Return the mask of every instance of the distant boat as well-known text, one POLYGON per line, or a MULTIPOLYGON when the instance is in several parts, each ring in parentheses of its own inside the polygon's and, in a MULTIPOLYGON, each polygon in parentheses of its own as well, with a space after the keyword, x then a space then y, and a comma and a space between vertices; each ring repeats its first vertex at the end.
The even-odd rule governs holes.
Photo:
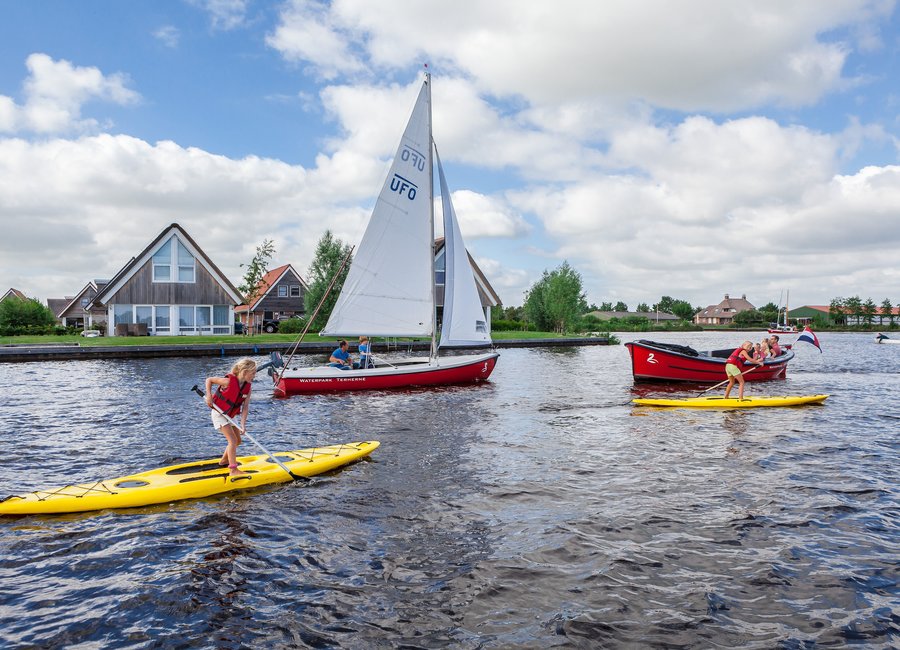
POLYGON ((900 339, 894 339, 890 338, 882 333, 879 333, 875 338, 875 343, 894 344, 900 344, 900 339))
POLYGON ((794 334, 799 332, 796 326, 784 325, 770 324, 770 326, 767 330, 768 333, 773 334, 794 334))
MULTIPOLYGON (((675 381, 701 383, 716 383, 725 379, 725 364, 735 348, 731 348, 701 352, 688 346, 644 340, 625 343, 631 357, 634 381, 675 381)), ((788 361, 793 359, 795 353, 787 348, 780 356, 765 359, 764 365, 744 374, 746 381, 751 382, 785 378, 788 361)))
POLYGON ((375 357, 374 367, 346 370, 328 366, 302 367, 293 365, 273 374, 276 394, 330 391, 380 389, 484 382, 488 379, 500 355, 496 352, 438 357, 439 347, 489 347, 492 343, 484 310, 480 301, 473 272, 452 205, 441 162, 432 138, 430 74, 426 74, 420 93, 342 289, 322 335, 345 336, 431 338, 430 356, 398 360, 375 357), (437 342, 434 254, 434 174, 435 160, 441 189, 446 261, 442 326, 437 342))
POLYGON ((788 305, 789 297, 789 291, 787 294, 784 310, 780 310, 777 319, 781 322, 771 323, 766 331, 771 334, 791 334, 798 333, 797 327, 787 323, 789 309, 788 305))

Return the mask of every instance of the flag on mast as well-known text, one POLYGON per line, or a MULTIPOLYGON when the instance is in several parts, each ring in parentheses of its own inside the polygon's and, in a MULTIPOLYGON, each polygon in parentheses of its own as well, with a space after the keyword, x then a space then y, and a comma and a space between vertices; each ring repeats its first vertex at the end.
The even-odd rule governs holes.
POLYGON ((816 335, 807 325, 798 337, 796 342, 803 341, 807 342, 818 348, 821 354, 822 350, 816 335))

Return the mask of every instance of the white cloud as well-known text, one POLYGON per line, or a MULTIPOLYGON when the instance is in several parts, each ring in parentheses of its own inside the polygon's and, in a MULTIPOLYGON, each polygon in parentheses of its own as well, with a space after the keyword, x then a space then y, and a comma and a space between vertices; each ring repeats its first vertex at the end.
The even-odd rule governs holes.
POLYGON ((77 67, 65 60, 55 61, 46 54, 36 53, 29 56, 25 62, 30 74, 24 84, 25 103, 19 106, 9 97, 0 96, 0 130, 7 132, 31 132, 47 134, 96 129, 96 120, 81 119, 81 108, 88 100, 99 99, 122 105, 136 103, 141 96, 127 87, 128 78, 121 74, 105 75, 96 67, 77 67))
POLYGON ((322 172, 255 157, 234 160, 165 141, 152 145, 133 137, 102 135, 71 140, 53 140, 37 143, 8 139, 0 141, 0 230, 0 276, 42 298, 75 292, 89 279, 110 276, 170 223, 177 222, 183 225, 229 277, 237 281, 241 275, 239 264, 247 262, 263 238, 275 239, 278 260, 295 264, 303 274, 318 237, 329 227, 343 240, 357 242, 368 214, 356 205, 336 203, 334 189, 322 172), (35 251, 40 251, 40 262, 35 264, 35 251))
POLYGON ((227 31, 243 25, 246 19, 246 14, 248 6, 248 0, 188 0, 193 4, 199 7, 208 13, 210 18, 212 28, 216 30, 227 31))
POLYGON ((173 49, 177 48, 180 40, 180 31, 177 27, 170 25, 165 25, 154 31, 152 35, 164 45, 169 48, 173 49))
POLYGON ((555 4, 465 0, 456 3, 385 1, 373 12, 367 0, 336 0, 326 7, 303 0, 295 0, 286 7, 270 44, 291 60, 308 62, 328 75, 338 71, 360 71, 364 59, 376 68, 404 68, 430 59, 437 69, 464 72, 485 93, 497 96, 520 96, 536 107, 601 100, 618 104, 639 100, 661 107, 686 111, 747 109, 771 102, 806 106, 850 81, 841 75, 851 44, 820 40, 820 35, 846 25, 855 26, 854 36, 866 47, 877 47, 877 22, 891 13, 892 4, 871 0, 824 4, 815 0, 781 3, 763 3, 747 0, 727 3, 646 1, 639 3, 587 3, 576 0, 561 0, 555 4))
MULTIPOLYGON (((452 202, 460 224, 460 230, 466 242, 479 238, 498 237, 512 238, 520 236, 528 232, 529 226, 522 216, 503 200, 467 190, 451 191, 452 202)), ((439 198, 436 202, 436 214, 441 215, 439 198)))

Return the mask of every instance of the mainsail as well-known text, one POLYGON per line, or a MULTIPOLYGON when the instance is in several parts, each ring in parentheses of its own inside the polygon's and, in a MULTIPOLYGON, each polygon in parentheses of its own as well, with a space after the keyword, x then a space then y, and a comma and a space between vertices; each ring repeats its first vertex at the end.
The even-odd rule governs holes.
POLYGON ((440 159, 435 150, 441 190, 445 244, 445 290, 440 345, 465 346, 491 344, 491 338, 488 332, 485 314, 478 293, 471 264, 463 241, 440 159))
POLYGON ((352 336, 363 335, 387 337, 401 336, 430 337, 433 333, 433 257, 431 129, 431 105, 429 81, 425 80, 389 172, 338 299, 322 334, 336 336, 352 336))

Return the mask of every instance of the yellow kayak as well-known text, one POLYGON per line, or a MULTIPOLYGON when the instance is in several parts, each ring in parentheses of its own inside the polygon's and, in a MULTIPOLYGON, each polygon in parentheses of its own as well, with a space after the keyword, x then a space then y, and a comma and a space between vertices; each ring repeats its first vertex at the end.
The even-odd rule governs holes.
MULTIPOLYGON (((0 501, 0 515, 11 515, 78 512, 114 508, 129 508, 209 496, 294 480, 291 476, 265 455, 238 457, 239 468, 248 476, 231 478, 228 468, 219 466, 218 458, 165 467, 115 479, 42 490, 8 497, 0 501)), ((380 445, 378 441, 365 441, 276 453, 275 456, 297 476, 308 477, 326 472, 366 457, 380 445)))
POLYGON ((820 403, 824 402, 830 395, 824 394, 816 395, 794 396, 760 396, 746 397, 742 400, 733 397, 727 398, 720 396, 714 396, 678 399, 665 399, 661 398, 643 399, 633 399, 633 403, 643 406, 696 408, 745 408, 793 406, 820 403))

